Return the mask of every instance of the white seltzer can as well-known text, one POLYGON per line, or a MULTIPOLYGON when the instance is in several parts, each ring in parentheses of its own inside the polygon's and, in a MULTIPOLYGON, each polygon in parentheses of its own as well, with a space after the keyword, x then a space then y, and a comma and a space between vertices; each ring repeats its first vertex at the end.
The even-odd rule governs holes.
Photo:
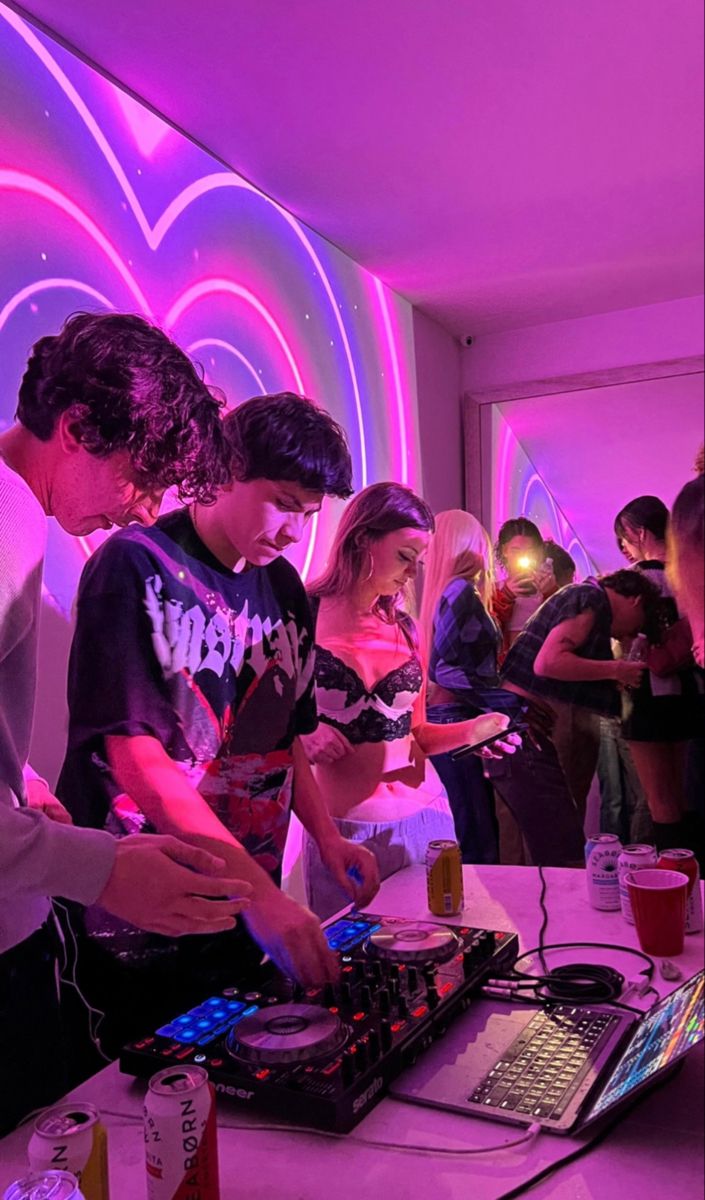
POLYGON ((618 859, 618 884, 620 905, 622 914, 625 920, 634 925, 634 920, 631 902, 625 877, 628 872, 636 872, 642 869, 655 866, 657 862, 657 852, 655 847, 647 844, 632 844, 624 847, 618 859))
POLYGON ((604 911, 619 910, 620 906, 618 880, 618 860, 622 847, 618 837, 611 834, 603 834, 588 839, 585 849, 588 899, 592 907, 604 911))

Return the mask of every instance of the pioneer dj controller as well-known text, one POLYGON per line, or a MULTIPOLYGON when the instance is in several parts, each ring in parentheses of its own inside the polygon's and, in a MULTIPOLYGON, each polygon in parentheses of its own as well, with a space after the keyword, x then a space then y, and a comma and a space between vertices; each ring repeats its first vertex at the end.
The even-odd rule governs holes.
POLYGON ((339 984, 303 991, 275 973, 256 990, 245 987, 227 989, 122 1050, 120 1065, 123 1072, 147 1077, 164 1067, 196 1063, 206 1068, 218 1093, 273 1115, 294 1118, 297 1123, 347 1133, 383 1095, 389 1083, 447 1028, 451 1020, 469 1005, 471 993, 489 976, 510 968, 518 954, 516 934, 353 912, 324 928, 329 944, 342 960, 339 984))

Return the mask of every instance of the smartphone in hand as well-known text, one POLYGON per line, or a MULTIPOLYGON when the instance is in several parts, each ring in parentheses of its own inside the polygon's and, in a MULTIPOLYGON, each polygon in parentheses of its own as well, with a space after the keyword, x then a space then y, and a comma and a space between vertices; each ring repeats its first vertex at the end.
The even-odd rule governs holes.
POLYGON ((504 729, 489 737, 471 746, 464 746, 450 753, 453 759, 460 759, 498 741, 503 741, 510 733, 524 733, 528 728, 528 724, 525 718, 525 712, 522 710, 516 717, 511 720, 509 725, 504 729))

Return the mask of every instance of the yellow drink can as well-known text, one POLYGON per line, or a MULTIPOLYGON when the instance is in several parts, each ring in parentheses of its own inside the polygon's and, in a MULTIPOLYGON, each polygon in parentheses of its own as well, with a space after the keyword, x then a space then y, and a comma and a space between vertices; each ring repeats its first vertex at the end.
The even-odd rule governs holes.
POLYGON ((428 904, 430 912, 438 916, 448 916, 457 914, 463 909, 464 901, 461 852, 458 843, 450 840, 434 840, 429 843, 426 852, 426 865, 428 904))

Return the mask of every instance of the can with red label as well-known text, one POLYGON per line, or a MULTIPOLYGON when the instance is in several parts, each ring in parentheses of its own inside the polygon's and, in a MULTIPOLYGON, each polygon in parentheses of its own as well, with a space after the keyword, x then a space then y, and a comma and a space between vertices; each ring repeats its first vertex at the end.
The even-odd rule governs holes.
POLYGON ((28 1160, 34 1170, 61 1170, 71 1172, 79 1182, 86 1200, 109 1200, 107 1135, 96 1108, 90 1102, 64 1102, 45 1111, 36 1119, 28 1150, 28 1160))
POLYGON ((634 925, 634 918, 625 876, 629 872, 633 873, 648 867, 654 867, 657 863, 657 852, 655 847, 647 844, 632 844, 624 847, 618 858, 618 885, 620 904, 623 917, 630 923, 634 925))
POLYGON ((33 1172, 10 1184, 3 1196, 3 1200, 53 1200, 85 1200, 74 1175, 66 1171, 51 1170, 33 1172))
POLYGON ((195 1065, 161 1070, 150 1080, 144 1106, 144 1131, 146 1156, 147 1192, 149 1200, 220 1200, 218 1165, 215 1095, 205 1070, 195 1065))
POLYGON ((428 904, 430 912, 439 916, 447 916, 457 914, 462 911, 464 903, 461 850, 457 842, 440 839, 429 842, 426 853, 426 865, 428 904))
POLYGON ((588 839, 585 847, 587 888, 589 901, 593 908, 605 911, 620 909, 618 878, 618 861, 622 848, 618 836, 610 834, 603 834, 588 839))
POLYGON ((703 908, 700 884, 700 874, 697 860, 692 850, 683 848, 664 849, 660 854, 657 866, 661 868, 679 871, 687 875, 689 880, 688 893, 686 905, 686 933, 697 933, 703 930, 703 908))

